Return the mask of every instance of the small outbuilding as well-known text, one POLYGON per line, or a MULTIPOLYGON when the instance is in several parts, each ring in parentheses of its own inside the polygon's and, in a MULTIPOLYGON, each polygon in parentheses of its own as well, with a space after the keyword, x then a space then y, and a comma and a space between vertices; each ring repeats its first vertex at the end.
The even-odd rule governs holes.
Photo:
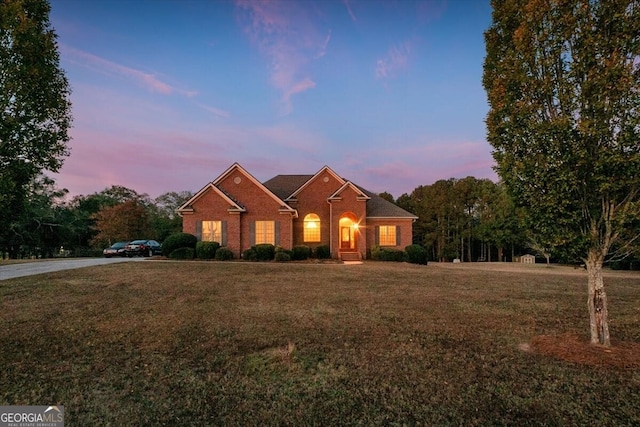
POLYGON ((520 261, 521 263, 530 264, 535 264, 535 256, 530 254, 526 254, 522 256, 521 257, 520 261))

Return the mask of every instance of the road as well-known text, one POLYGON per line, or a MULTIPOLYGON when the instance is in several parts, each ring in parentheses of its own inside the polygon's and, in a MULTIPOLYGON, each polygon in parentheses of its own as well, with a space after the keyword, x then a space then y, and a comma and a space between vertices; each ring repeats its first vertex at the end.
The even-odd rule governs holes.
POLYGON ((132 258, 87 258, 65 259, 59 259, 47 261, 38 261, 14 264, 2 265, 2 261, 0 261, 0 280, 5 280, 13 278, 40 274, 72 269, 116 263, 124 262, 141 261, 145 259, 136 257, 132 258))

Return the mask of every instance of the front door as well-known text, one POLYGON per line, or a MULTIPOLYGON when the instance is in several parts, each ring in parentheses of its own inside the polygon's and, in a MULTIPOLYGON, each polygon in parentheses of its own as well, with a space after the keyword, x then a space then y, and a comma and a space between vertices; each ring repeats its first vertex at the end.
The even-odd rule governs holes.
POLYGON ((352 242, 353 244, 352 233, 352 227, 350 226, 341 226, 341 231, 340 248, 341 250, 345 250, 352 249, 353 247, 352 242))

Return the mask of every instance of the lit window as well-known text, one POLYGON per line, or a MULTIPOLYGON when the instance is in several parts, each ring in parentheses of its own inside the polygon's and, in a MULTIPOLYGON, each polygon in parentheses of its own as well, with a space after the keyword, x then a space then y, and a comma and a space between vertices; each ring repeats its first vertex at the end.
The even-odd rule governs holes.
POLYGON ((304 242, 321 242, 320 227, 320 219, 318 215, 314 214, 309 214, 304 217, 304 242))
POLYGON ((396 246, 396 226, 379 226, 379 246, 396 246))
POLYGON ((255 221, 255 244, 275 244, 275 221, 255 221))
POLYGON ((202 221, 202 241, 206 241, 222 243, 222 221, 202 221))

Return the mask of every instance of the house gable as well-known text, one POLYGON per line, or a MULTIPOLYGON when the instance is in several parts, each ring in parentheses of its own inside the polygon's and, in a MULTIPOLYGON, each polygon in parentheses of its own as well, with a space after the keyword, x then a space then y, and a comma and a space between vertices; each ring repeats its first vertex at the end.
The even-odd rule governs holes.
POLYGON ((324 166, 315 175, 279 175, 267 181, 265 185, 282 195, 286 193, 285 200, 290 206, 296 209, 299 215, 293 222, 293 245, 307 245, 313 247, 324 245, 331 246, 331 209, 327 198, 344 184, 344 180, 328 167, 324 166), (314 218, 316 231, 312 233, 305 229, 305 219, 314 218))
POLYGON ((329 184, 334 179, 339 185, 343 185, 345 182, 343 179, 327 166, 324 166, 314 175, 288 197, 285 199, 288 201, 294 201, 298 196, 301 193, 308 187, 318 180, 322 180, 325 184, 329 184))
POLYGON ((257 180, 238 163, 235 163, 212 182, 213 185, 235 195, 238 200, 245 200, 245 204, 259 199, 265 202, 263 195, 266 195, 273 203, 277 204, 279 213, 297 215, 297 212, 268 188, 257 180), (250 188, 252 184, 255 187, 257 192, 250 188))
POLYGON ((192 214, 194 213, 194 205, 202 198, 211 194, 214 194, 223 200, 228 206, 227 211, 230 213, 239 213, 245 211, 244 207, 234 200, 228 195, 211 183, 209 183, 199 191, 180 207, 176 210, 180 216, 192 214))
POLYGON ((355 194, 356 200, 361 201, 366 201, 371 198, 366 194, 359 188, 355 185, 349 181, 346 181, 342 186, 331 195, 329 196, 328 200, 341 200, 344 192, 348 189, 352 190, 355 194))

